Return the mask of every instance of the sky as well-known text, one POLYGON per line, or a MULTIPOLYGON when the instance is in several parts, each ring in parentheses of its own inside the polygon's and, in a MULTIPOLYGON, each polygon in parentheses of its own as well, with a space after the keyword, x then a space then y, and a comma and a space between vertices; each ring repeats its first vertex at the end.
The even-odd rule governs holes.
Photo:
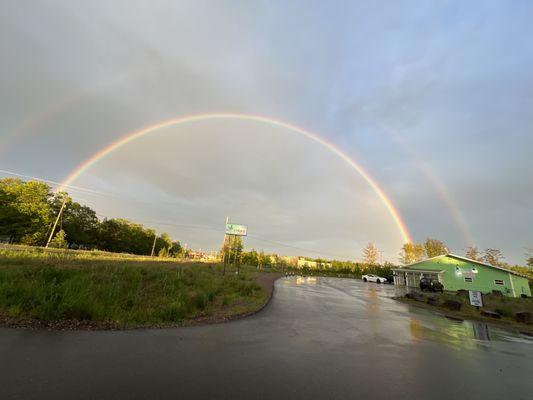
MULTIPOLYGON (((508 263, 524 263, 526 248, 533 248, 533 40, 533 4, 529 1, 214 1, 0 1, 0 170, 62 182, 79 164, 124 135, 169 119, 195 114, 227 112, 258 115, 292 124, 315 133, 350 157, 372 176, 393 203, 416 243, 431 237, 444 241, 452 252, 463 255, 467 245, 502 249, 508 263)), ((98 162, 71 184, 88 190, 68 189, 73 198, 92 207, 101 218, 124 217, 166 233, 195 249, 216 250, 222 242, 225 218, 250 226, 244 247, 282 254, 360 260, 363 247, 371 241, 382 251, 382 259, 397 262, 403 239, 387 208, 362 176, 328 148, 280 126, 244 120, 211 120, 165 127, 124 145, 98 162)))

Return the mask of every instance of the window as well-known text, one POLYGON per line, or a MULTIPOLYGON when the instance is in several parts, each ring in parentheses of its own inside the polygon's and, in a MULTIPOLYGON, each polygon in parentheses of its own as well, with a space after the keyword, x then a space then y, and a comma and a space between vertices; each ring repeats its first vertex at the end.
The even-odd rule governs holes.
POLYGON ((497 280, 494 280, 494 283, 497 285, 504 285, 504 281, 499 279, 495 279, 497 280))
POLYGON ((467 282, 471 283, 472 281, 473 283, 473 278, 469 277, 464 277, 464 281, 467 282))

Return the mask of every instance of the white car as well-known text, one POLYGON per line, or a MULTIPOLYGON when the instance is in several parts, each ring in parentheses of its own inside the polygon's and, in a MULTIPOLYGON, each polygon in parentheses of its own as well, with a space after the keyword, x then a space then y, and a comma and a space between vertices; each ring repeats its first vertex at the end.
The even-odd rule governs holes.
POLYGON ((386 278, 371 274, 367 274, 362 276, 362 280, 365 282, 374 282, 379 284, 380 283, 385 283, 387 282, 387 278, 386 278))

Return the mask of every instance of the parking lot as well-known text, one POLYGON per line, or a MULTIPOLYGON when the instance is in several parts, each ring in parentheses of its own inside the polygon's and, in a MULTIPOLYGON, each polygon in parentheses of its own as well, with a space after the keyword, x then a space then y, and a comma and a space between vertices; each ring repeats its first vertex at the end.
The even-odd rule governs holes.
POLYGON ((469 398, 497 399, 501 398, 526 399, 533 393, 533 341, 525 336, 477 323, 451 321, 422 309, 414 308, 394 301, 395 287, 347 279, 288 277, 277 281, 273 300, 263 311, 253 317, 223 324, 174 329, 88 332, 55 332, 0 329, 0 346, 2 399, 25 398, 84 398, 88 399, 125 398, 139 399, 158 398, 221 398, 234 399, 257 398, 327 399, 370 398, 436 399, 469 398))

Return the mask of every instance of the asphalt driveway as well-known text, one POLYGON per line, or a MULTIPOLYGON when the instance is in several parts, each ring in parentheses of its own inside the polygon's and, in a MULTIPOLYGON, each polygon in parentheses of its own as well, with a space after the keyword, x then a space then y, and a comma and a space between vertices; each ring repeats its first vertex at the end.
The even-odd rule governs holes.
POLYGON ((392 300, 395 288, 348 279, 291 277, 277 280, 273 301, 261 312, 253 317, 224 324, 173 329, 111 332, 55 332, 0 329, 0 399, 119 399, 315 399, 395 398, 408 399, 475 399, 530 399, 533 395, 533 341, 525 336, 477 323, 452 321, 392 300))

